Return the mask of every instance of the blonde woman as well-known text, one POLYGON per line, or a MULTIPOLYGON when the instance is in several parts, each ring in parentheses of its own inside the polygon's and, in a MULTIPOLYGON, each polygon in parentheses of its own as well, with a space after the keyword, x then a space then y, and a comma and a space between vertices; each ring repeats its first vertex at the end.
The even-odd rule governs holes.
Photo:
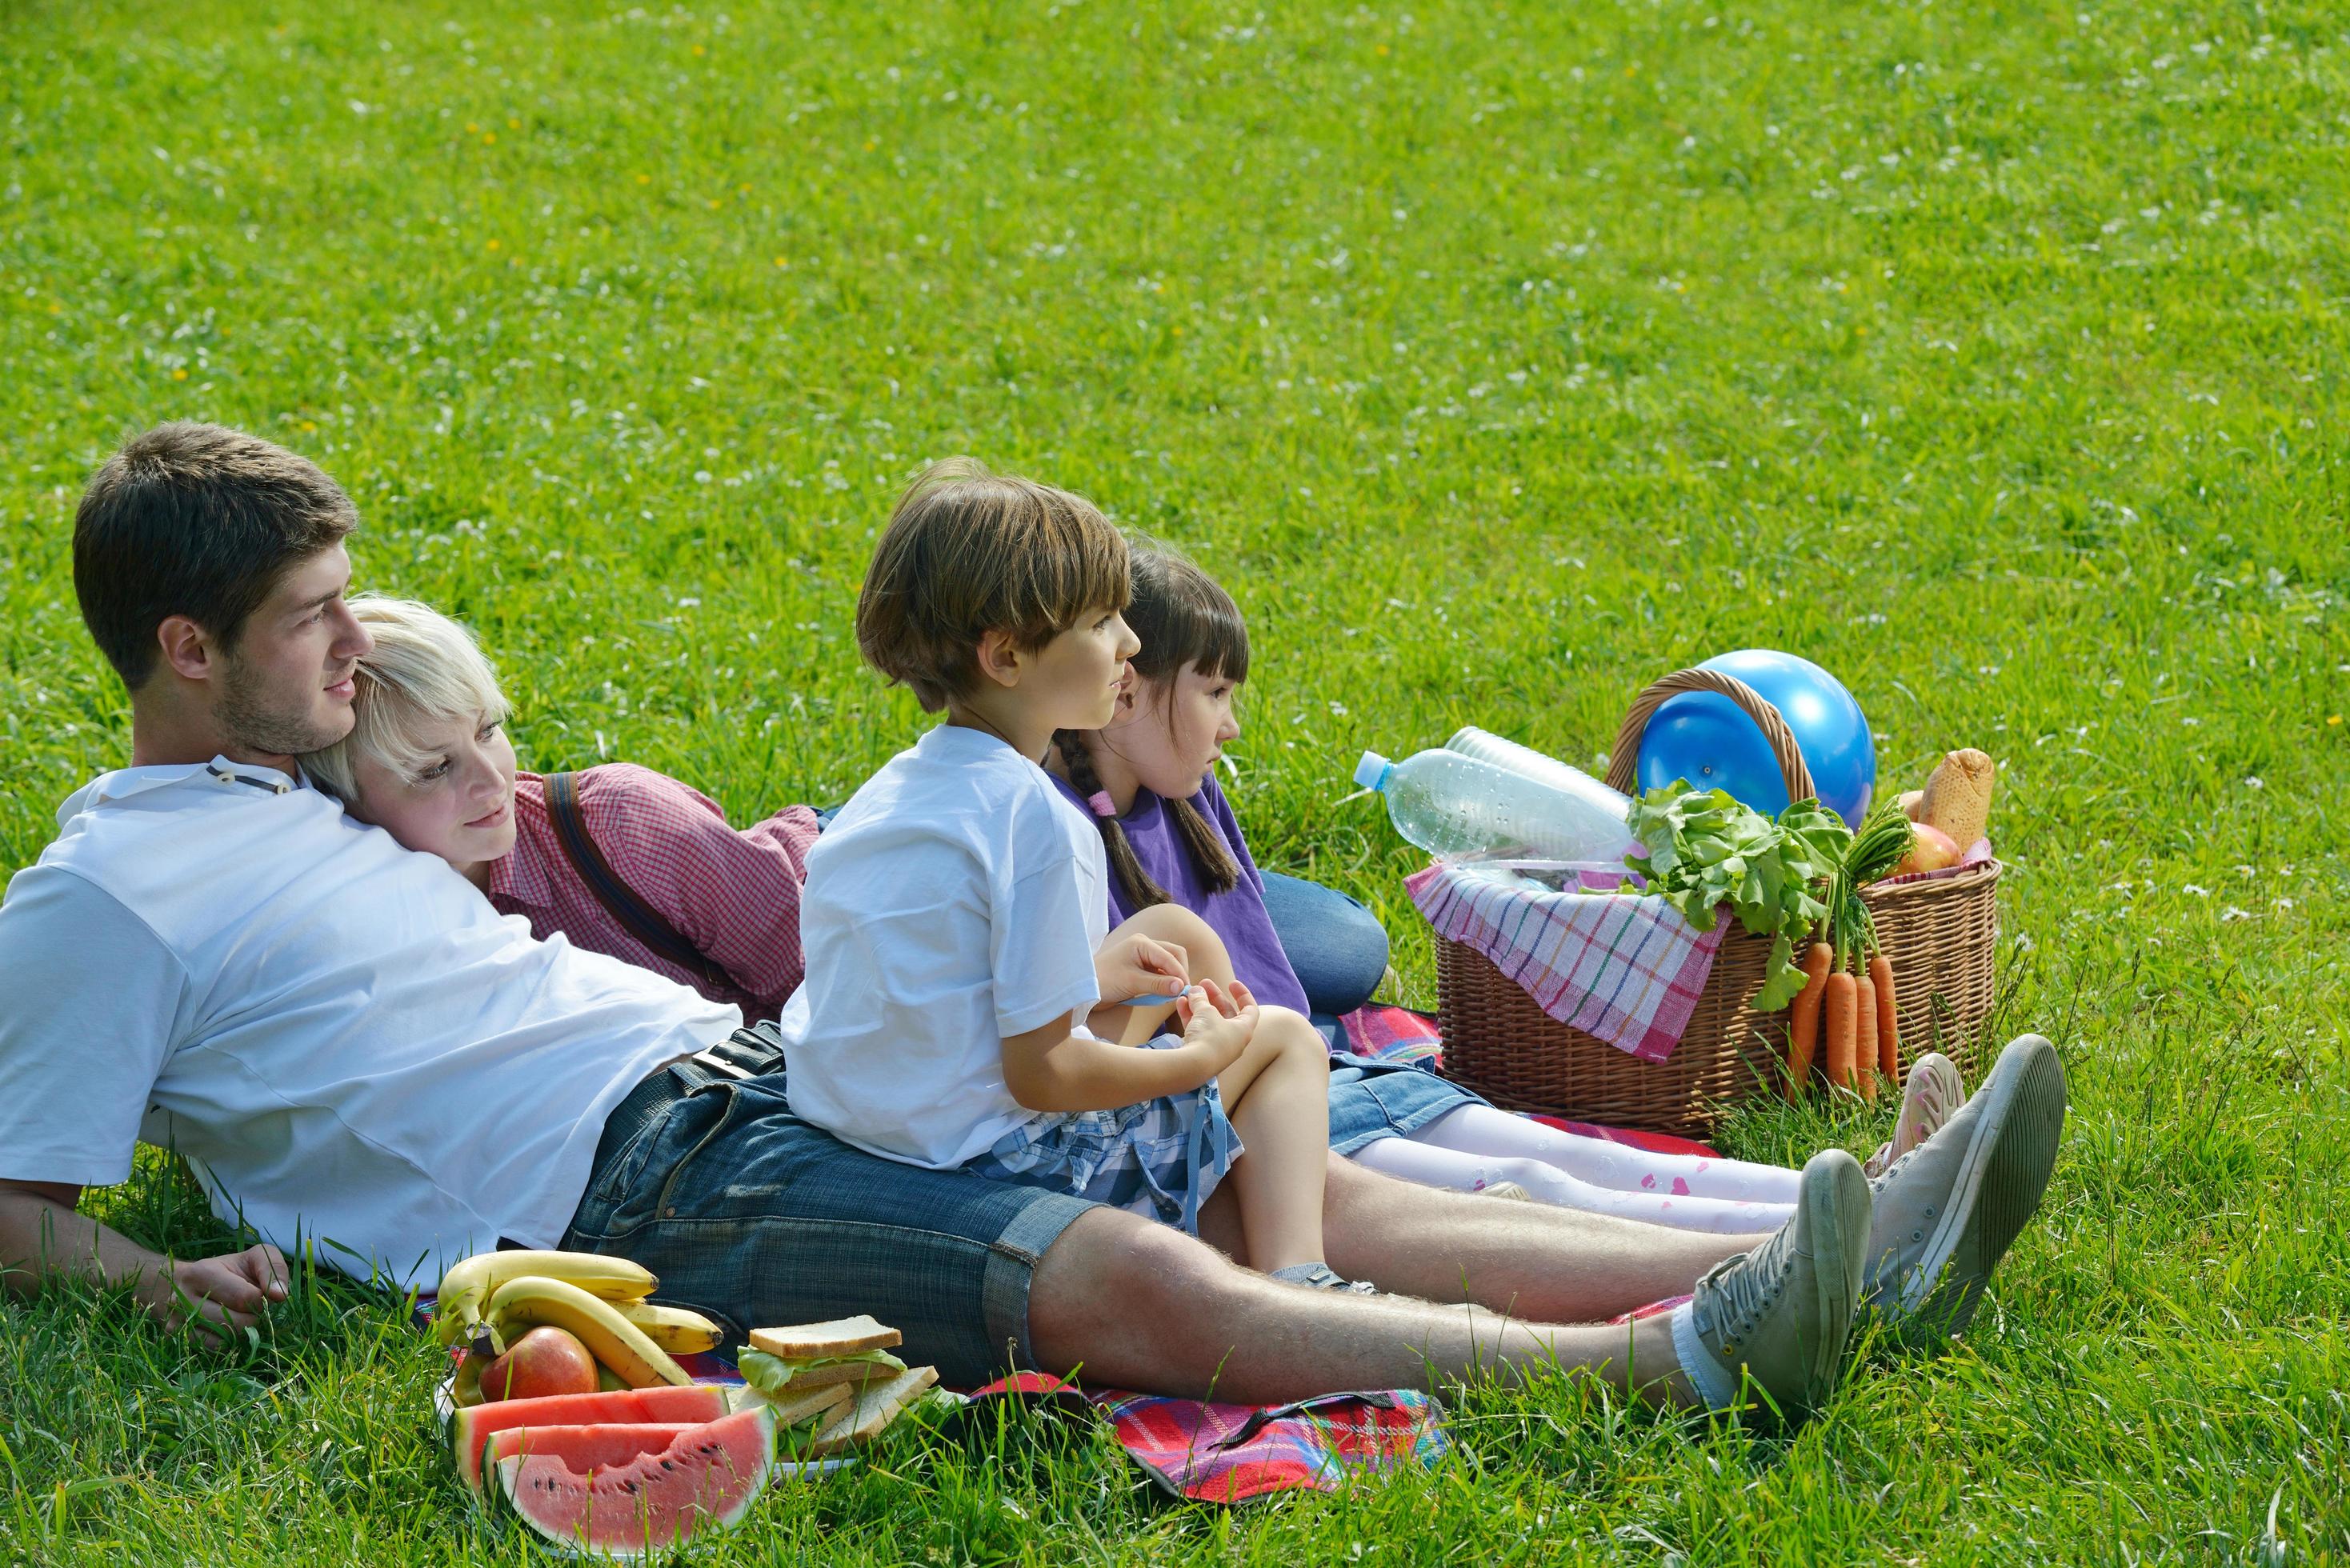
POLYGON ((684 783, 636 764, 609 763, 552 778, 521 771, 504 725, 510 711, 493 668, 463 628, 421 602, 360 597, 348 607, 374 641, 358 667, 354 729, 341 742, 301 758, 307 775, 360 819, 383 827, 407 847, 441 857, 504 913, 524 917, 540 940, 556 937, 654 971, 741 1009, 746 1020, 775 1019, 803 977, 798 912, 807 852, 820 828, 814 811, 798 805, 738 832, 713 801, 684 783))

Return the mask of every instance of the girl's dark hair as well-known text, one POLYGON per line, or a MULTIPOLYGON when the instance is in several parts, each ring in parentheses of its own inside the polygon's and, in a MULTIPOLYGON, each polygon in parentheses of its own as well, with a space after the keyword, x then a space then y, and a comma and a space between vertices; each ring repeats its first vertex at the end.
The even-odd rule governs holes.
MULTIPOLYGON (((1238 683, 1247 677, 1251 653, 1244 622, 1233 600, 1211 576, 1182 556, 1148 540, 1139 540, 1129 551, 1132 593, 1124 617, 1142 645, 1131 663, 1137 677, 1166 690, 1183 670, 1195 667, 1207 677, 1238 683)), ((1240 880, 1239 864, 1217 830, 1189 798, 1163 802, 1210 891, 1230 891, 1240 880)), ((1117 818, 1096 815, 1110 869, 1128 902, 1136 909, 1170 901, 1170 896, 1145 870, 1117 818)), ((1063 730, 1054 739, 1071 782, 1082 796, 1093 797, 1102 787, 1083 732, 1063 730)))

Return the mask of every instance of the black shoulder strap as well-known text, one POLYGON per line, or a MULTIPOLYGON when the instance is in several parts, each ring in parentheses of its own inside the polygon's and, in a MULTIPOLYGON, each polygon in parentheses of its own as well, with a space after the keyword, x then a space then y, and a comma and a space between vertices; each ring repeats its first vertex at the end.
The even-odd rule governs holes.
POLYGON ((567 857, 602 907, 645 948, 709 983, 733 991, 748 992, 727 970, 709 958, 640 898, 616 874, 588 831, 574 773, 560 773, 544 775, 547 812, 567 857))

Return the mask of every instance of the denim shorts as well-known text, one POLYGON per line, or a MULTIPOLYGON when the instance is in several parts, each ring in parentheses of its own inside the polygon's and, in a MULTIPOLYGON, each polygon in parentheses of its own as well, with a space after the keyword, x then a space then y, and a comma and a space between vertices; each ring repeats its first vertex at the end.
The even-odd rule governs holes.
POLYGON ((1489 1104, 1482 1097, 1430 1070, 1410 1064, 1381 1061, 1335 1052, 1331 1054, 1328 1095, 1330 1116, 1329 1144, 1333 1152, 1347 1156, 1383 1137, 1410 1136, 1450 1112, 1466 1106, 1489 1104))
POLYGON ((934 1365, 948 1386, 968 1388, 1034 1362, 1028 1334, 1029 1286, 1035 1264, 1070 1222, 1097 1205, 1064 1193, 886 1160, 851 1147, 789 1111, 782 1071, 737 1081, 689 1064, 662 1070, 669 1082, 642 1116, 616 1115, 608 1124, 586 1194, 561 1244, 566 1249, 627 1256, 659 1275, 658 1299, 691 1305, 718 1319, 735 1344, 752 1328, 823 1321, 866 1312, 902 1332, 909 1363, 934 1365))

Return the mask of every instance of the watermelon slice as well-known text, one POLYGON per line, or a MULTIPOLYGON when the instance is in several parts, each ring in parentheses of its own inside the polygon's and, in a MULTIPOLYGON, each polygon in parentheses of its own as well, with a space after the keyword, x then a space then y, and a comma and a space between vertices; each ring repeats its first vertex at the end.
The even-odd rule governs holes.
POLYGON ((495 1490, 537 1535, 553 1544, 611 1558, 651 1557, 707 1530, 731 1529, 743 1518, 767 1484, 774 1465, 775 1419, 772 1410, 760 1406, 691 1428, 657 1453, 640 1453, 626 1464, 601 1466, 547 1445, 544 1429, 531 1437, 528 1452, 506 1455, 494 1465, 495 1490))
POLYGON ((662 1454, 677 1437, 705 1423, 663 1423, 595 1424, 513 1428, 493 1434, 483 1454, 480 1473, 486 1486, 497 1462, 504 1458, 536 1452, 560 1455, 571 1468, 584 1472, 628 1464, 646 1453, 662 1454))
POLYGON ((724 1388, 698 1385, 497 1401, 458 1409, 452 1418, 453 1458, 459 1478, 478 1499, 485 1484, 482 1457, 491 1438, 500 1431, 519 1428, 618 1424, 699 1423, 714 1420, 727 1413, 724 1388))

